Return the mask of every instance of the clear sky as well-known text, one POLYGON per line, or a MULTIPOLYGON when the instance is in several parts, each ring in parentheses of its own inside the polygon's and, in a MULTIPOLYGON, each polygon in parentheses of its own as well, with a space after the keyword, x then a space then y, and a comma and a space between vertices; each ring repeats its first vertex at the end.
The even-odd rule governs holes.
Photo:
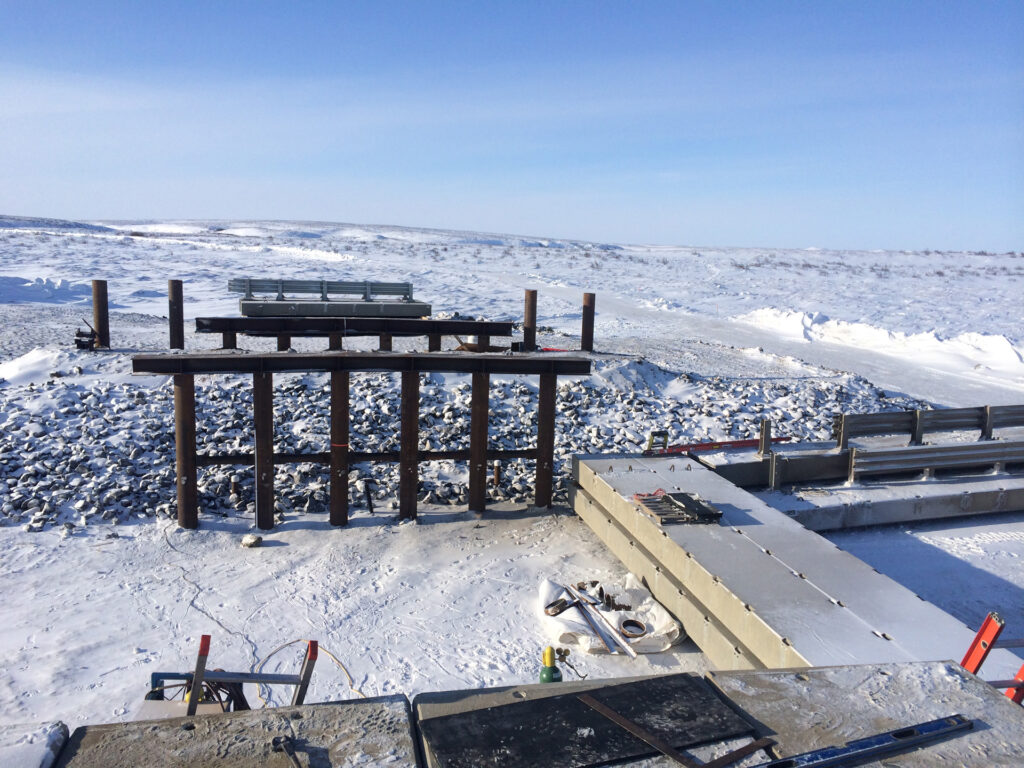
POLYGON ((545 2, 258 2, 37 2, 0 0, 0 213, 84 219, 167 218, 276 218, 435 227, 619 242, 739 246, 1024 250, 1024 1, 625 2, 545 2))

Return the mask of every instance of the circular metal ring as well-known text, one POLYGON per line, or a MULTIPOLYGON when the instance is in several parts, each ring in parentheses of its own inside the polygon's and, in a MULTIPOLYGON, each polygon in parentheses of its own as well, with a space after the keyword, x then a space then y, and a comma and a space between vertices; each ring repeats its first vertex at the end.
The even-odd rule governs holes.
POLYGON ((620 623, 620 631, 623 636, 630 639, 642 637, 650 632, 650 629, 646 623, 637 619, 627 618, 620 623))

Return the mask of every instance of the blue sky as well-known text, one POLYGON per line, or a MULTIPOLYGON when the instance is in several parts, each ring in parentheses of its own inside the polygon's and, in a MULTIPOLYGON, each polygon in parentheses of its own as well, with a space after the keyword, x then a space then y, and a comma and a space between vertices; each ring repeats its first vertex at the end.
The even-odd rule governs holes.
POLYGON ((78 218, 275 218, 394 224, 639 243, 791 247, 1024 249, 1024 2, 508 2, 116 2, 33 3, 0 1, 0 213, 78 218))

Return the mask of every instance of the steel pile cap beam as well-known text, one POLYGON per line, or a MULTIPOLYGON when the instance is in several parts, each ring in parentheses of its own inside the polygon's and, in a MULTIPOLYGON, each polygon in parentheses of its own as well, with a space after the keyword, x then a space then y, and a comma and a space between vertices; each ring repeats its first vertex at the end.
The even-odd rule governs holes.
POLYGON ((512 322, 376 317, 305 317, 287 316, 275 317, 264 316, 260 317, 199 317, 195 320, 197 333, 239 332, 256 335, 263 334, 289 333, 293 335, 320 335, 338 333, 345 335, 374 335, 385 332, 397 336, 406 335, 426 335, 434 333, 449 335, 473 335, 512 336, 512 322))
POLYGON ((177 375, 210 374, 243 374, 285 372, 338 371, 385 372, 413 371, 418 372, 452 372, 531 375, 536 374, 585 375, 591 372, 591 361, 585 358, 539 354, 514 355, 467 353, 463 354, 352 352, 328 352, 307 354, 282 353, 240 354, 207 353, 138 355, 133 358, 133 373, 177 375))

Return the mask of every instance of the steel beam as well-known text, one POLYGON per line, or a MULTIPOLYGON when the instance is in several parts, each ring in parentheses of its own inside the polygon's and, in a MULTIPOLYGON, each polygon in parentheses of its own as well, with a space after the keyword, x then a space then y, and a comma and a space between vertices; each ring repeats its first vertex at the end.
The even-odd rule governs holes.
POLYGON ((541 374, 539 378, 538 401, 537 453, 535 480, 535 506, 540 507, 550 507, 552 502, 553 480, 555 409, 556 387, 557 380, 555 374, 541 374))
POLYGON ((348 505, 349 489, 348 482, 349 458, 349 372, 331 372, 330 460, 330 525, 341 526, 348 524, 348 505))
POLYGON ((258 527, 263 530, 273 529, 274 523, 274 507, 273 414, 273 375, 269 373, 258 373, 253 375, 253 410, 255 445, 255 484, 256 522, 258 527))
POLYGON ((322 336, 336 334, 347 336, 370 336, 389 333, 395 336, 454 335, 465 336, 485 334, 493 336, 511 336, 513 323, 503 321, 448 320, 421 318, 361 317, 322 317, 282 316, 278 317, 199 317, 195 319, 196 333, 220 333, 227 331, 257 335, 275 334, 285 332, 295 336, 322 336))
POLYGON ((190 375, 176 375, 173 380, 175 420, 176 485, 178 524, 183 528, 195 530, 198 526, 197 460, 196 447, 196 419, 194 377, 190 375))
POLYGON ((581 350, 589 352, 593 351, 593 342, 596 296, 594 293, 583 293, 583 300, 581 336, 581 350))
POLYGON ((133 372, 155 374, 236 374, 282 372, 341 371, 386 372, 398 371, 506 374, 524 374, 585 375, 590 373, 591 361, 587 358, 546 354, 509 355, 493 353, 462 354, 458 353, 384 353, 374 352, 225 354, 203 353, 137 355, 133 357, 133 372))
POLYGON ((537 290, 531 289, 525 290, 524 311, 523 336, 523 350, 527 352, 535 351, 536 347, 537 303, 537 290))
POLYGON ((485 373, 472 373, 470 447, 470 455, 468 500, 469 510, 475 512, 483 512, 486 504, 486 482, 489 404, 489 376, 485 373))
POLYGON ((401 375, 401 411, 399 514, 400 519, 415 519, 417 515, 418 471, 417 457, 419 432, 419 373, 412 371, 403 371, 401 375))
POLYGON ((169 349, 184 349, 183 291, 182 280, 168 280, 168 309, 169 349))
POLYGON ((106 280, 92 280, 93 315, 93 327, 97 335, 97 346, 105 348, 110 348, 109 316, 108 307, 108 288, 106 280))

